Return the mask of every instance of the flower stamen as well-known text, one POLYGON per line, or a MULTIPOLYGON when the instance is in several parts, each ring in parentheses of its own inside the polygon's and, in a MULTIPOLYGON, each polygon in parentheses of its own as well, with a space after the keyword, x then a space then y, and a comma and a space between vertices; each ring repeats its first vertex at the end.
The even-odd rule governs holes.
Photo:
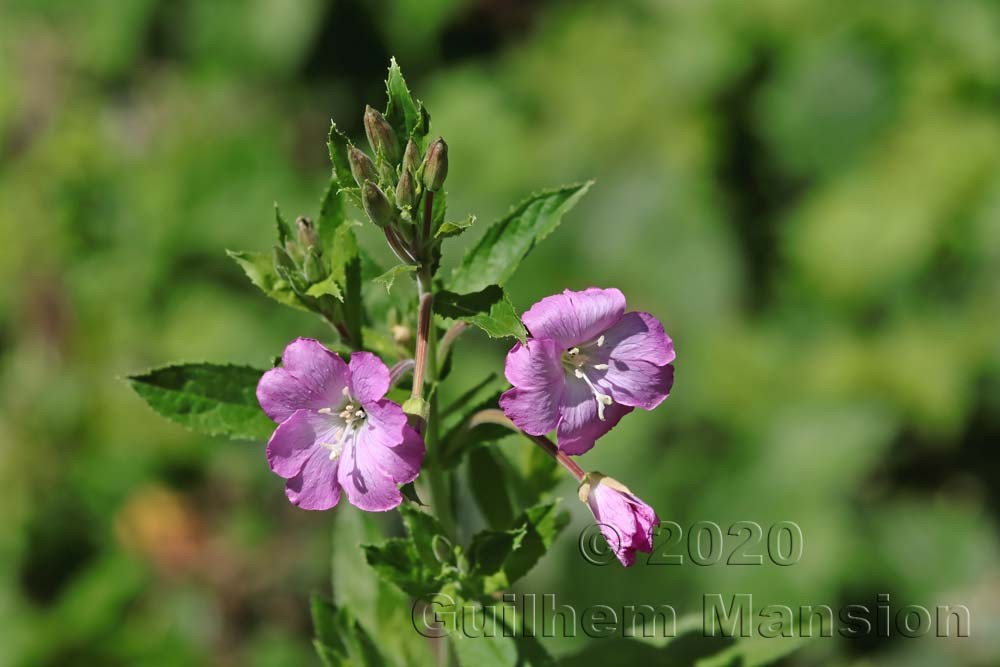
POLYGON ((601 421, 605 421, 605 416, 604 412, 606 407, 612 405, 613 399, 608 395, 600 391, 582 369, 578 368, 573 372, 578 379, 583 379, 591 390, 597 402, 598 417, 601 421))

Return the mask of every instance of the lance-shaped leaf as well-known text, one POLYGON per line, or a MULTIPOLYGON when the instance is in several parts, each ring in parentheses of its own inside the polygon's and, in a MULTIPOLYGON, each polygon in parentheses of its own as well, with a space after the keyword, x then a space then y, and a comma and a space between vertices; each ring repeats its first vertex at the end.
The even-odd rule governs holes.
POLYGON ((413 98, 397 63, 393 57, 390 64, 386 85, 388 101, 385 117, 393 127, 403 146, 408 138, 412 136, 422 150, 423 140, 429 129, 429 115, 420 101, 413 98))
POLYGON ((476 216, 470 215, 464 220, 453 222, 447 221, 441 224, 434 234, 435 238, 447 238, 459 235, 472 226, 476 220, 476 216))
POLYGON ((451 290, 464 293, 480 290, 492 284, 504 285, 514 273, 520 263, 536 245, 557 228, 564 214, 570 210, 592 185, 593 181, 534 194, 513 209, 502 219, 490 226, 478 243, 469 249, 461 263, 453 272, 446 286, 451 290))
POLYGON ((491 285, 477 292, 466 294, 444 291, 437 294, 434 301, 434 311, 442 317, 456 319, 475 325, 494 338, 514 337, 523 342, 526 338, 526 331, 512 304, 502 288, 496 285, 491 285))
MULTIPOLYGON (((331 123, 328 139, 328 151, 332 166, 332 177, 330 187, 336 192, 350 192, 356 189, 357 185, 353 178, 348 160, 347 154, 350 143, 345 134, 339 130, 335 123, 331 123)), ((360 206, 360 202, 357 198, 355 202, 360 206)))
POLYGON ((237 262, 254 285, 271 298, 280 303, 301 310, 308 310, 286 280, 275 271, 271 254, 252 251, 226 251, 227 255, 237 262))
POLYGON ((226 436, 236 439, 255 440, 266 439, 274 429, 274 424, 261 410, 256 397, 256 386, 264 371, 245 366, 193 363, 166 366, 127 378, 135 391, 158 413, 199 433, 226 436))

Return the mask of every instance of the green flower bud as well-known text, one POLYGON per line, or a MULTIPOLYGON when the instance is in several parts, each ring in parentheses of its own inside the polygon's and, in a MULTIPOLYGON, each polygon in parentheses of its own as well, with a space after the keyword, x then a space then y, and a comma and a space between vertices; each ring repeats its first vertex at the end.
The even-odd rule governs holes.
POLYGON ((380 227, 390 226, 395 222, 396 212, 383 191, 376 185, 370 181, 366 181, 362 187, 362 201, 364 209, 366 213, 373 223, 380 227))
POLYGON ((301 246, 305 249, 318 245, 318 236, 314 226, 310 218, 303 216, 296 218, 296 224, 298 240, 301 246))
POLYGON ((420 164, 420 154, 416 144, 411 137, 408 141, 404 153, 402 164, 402 171, 409 171, 416 174, 420 164))
POLYGON ((325 277, 325 271, 319 257, 319 250, 314 246, 310 246, 305 256, 303 268, 304 275, 306 282, 310 284, 318 282, 325 277))
POLYGON ((381 153, 391 164, 396 164, 399 160, 399 145, 394 131, 382 114, 370 106, 366 106, 364 117, 364 124, 368 140, 375 154, 381 153))
POLYGON ((372 161, 364 152, 352 145, 348 150, 348 159, 353 177, 360 188, 367 181, 376 181, 377 179, 375 167, 372 161))
POLYGON ((396 203, 399 208, 412 207, 414 205, 415 193, 415 188, 413 178, 410 171, 403 171, 395 192, 396 198, 396 203))
POLYGON ((440 190, 447 176, 448 167, 447 144, 440 137, 429 145, 424 161, 422 176, 424 187, 428 190, 434 192, 440 190))

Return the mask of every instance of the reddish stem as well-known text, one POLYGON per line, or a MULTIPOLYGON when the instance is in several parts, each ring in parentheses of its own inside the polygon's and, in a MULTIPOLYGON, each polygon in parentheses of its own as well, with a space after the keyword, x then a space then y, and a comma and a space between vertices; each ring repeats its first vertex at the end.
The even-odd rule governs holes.
POLYGON ((492 423, 506 427, 525 436, 561 465, 579 481, 582 481, 586 474, 571 458, 563 452, 546 437, 527 434, 520 430, 502 411, 495 409, 487 409, 476 413, 469 421, 470 428, 483 423, 492 423))

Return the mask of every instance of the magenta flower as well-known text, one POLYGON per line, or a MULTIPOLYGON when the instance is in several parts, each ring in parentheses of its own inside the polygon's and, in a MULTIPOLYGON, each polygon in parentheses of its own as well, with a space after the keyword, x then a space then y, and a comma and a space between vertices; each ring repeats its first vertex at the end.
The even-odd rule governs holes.
POLYGON ((522 319, 532 336, 525 344, 516 344, 507 355, 505 373, 513 387, 501 396, 500 405, 504 412, 520 429, 532 435, 543 435, 556 428, 559 449, 575 456, 586 452, 626 414, 636 406, 651 411, 668 396, 673 382, 673 361, 675 357, 672 341, 656 318, 645 312, 625 312, 625 298, 618 289, 589 288, 581 292, 569 291, 544 298, 525 312, 522 319))
POLYGON ((653 508, 638 498, 626 487, 616 480, 596 472, 587 473, 579 489, 580 500, 588 505, 603 535, 623 566, 628 567, 634 564, 636 551, 651 553, 653 548, 653 531, 659 525, 660 521, 653 508))
POLYGON ((417 477, 425 451, 424 443, 418 434, 407 425, 407 419, 400 406, 384 398, 390 386, 390 371, 379 358, 368 352, 353 352, 349 364, 315 340, 300 338, 291 342, 283 353, 282 366, 265 372, 257 386, 257 397, 265 413, 279 424, 268 442, 267 458, 273 472, 286 479, 286 495, 292 503, 304 509, 323 510, 336 506, 343 488, 351 504, 368 511, 385 511, 397 507, 403 499, 397 485, 412 481, 417 477))

